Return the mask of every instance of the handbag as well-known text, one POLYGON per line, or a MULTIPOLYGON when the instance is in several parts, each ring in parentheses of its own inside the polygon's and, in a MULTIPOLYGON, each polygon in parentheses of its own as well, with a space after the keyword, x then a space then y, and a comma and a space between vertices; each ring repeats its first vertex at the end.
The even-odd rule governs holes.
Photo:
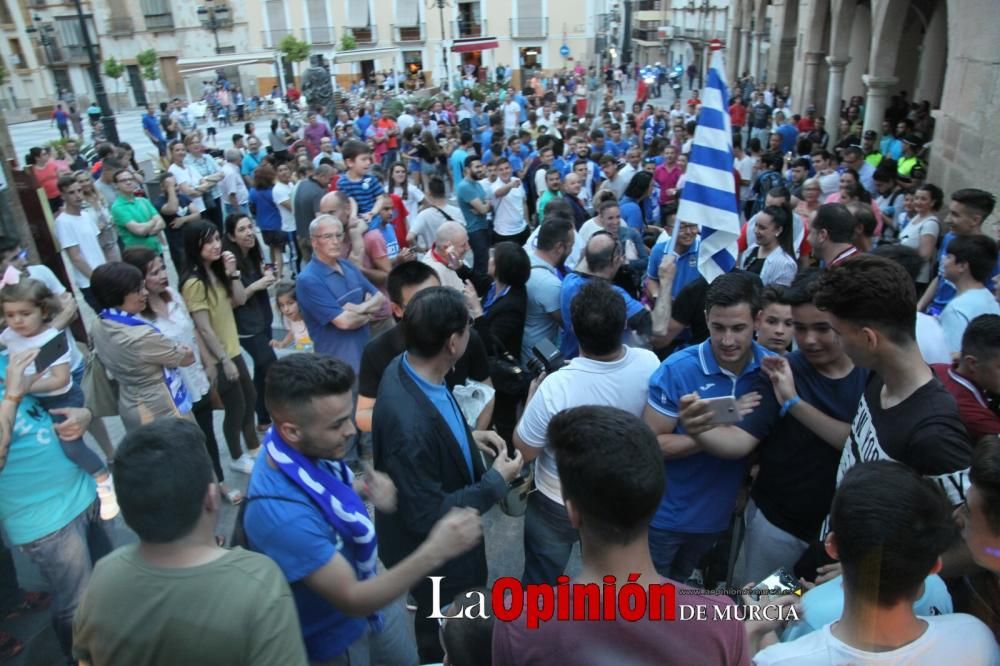
POLYGON ((86 398, 86 406, 95 417, 101 417, 114 416, 119 414, 118 402, 119 398, 118 384, 109 375, 99 356, 95 350, 90 350, 87 356, 82 384, 82 388, 86 398))
POLYGON ((522 397, 526 396, 533 377, 532 373, 521 366, 519 362, 508 351, 501 349, 496 349, 496 355, 489 357, 489 364, 490 376, 494 387, 497 392, 507 395, 522 397))

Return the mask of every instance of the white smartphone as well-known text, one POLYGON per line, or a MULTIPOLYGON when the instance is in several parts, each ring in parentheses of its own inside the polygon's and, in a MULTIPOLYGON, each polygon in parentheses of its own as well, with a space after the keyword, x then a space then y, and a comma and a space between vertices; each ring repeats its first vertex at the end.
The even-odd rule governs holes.
POLYGON ((732 396, 724 396, 713 398, 705 398, 704 401, 708 403, 712 416, 710 423, 713 425, 726 425, 739 423, 741 419, 736 399, 732 396))

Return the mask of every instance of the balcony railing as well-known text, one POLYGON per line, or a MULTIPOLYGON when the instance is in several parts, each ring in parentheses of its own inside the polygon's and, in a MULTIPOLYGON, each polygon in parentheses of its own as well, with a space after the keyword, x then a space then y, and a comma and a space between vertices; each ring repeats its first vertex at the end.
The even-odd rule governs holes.
POLYGON ((293 34, 292 30, 286 28, 284 29, 280 29, 263 31, 261 32, 264 48, 277 48, 284 37, 293 34))
POLYGON ((144 16, 147 30, 154 32, 163 31, 169 31, 174 29, 174 20, 171 12, 166 13, 152 14, 147 14, 144 16))
POLYGON ((481 19, 477 21, 469 20, 460 20, 452 22, 452 30, 453 38, 467 38, 484 37, 488 36, 486 19, 481 19))
POLYGON ((512 38, 543 38, 548 36, 548 17, 525 17, 523 18, 510 18, 510 29, 512 38))
POLYGON ((425 23, 420 23, 416 25, 399 25, 393 24, 393 40, 397 43, 417 43, 425 41, 425 23))
POLYGON ((126 37, 134 34, 134 25, 132 17, 112 17, 109 21, 109 25, 108 30, 110 35, 114 37, 126 37))
POLYGON ((86 48, 81 45, 58 45, 50 44, 47 48, 48 56, 53 64, 86 62, 89 60, 86 48))
POLYGON ((632 33, 633 38, 638 40, 654 42, 659 40, 658 30, 654 29, 634 29, 632 33))
POLYGON ((336 40, 336 32, 334 26, 320 26, 316 27, 304 28, 302 30, 303 39, 308 43, 313 44, 333 44, 336 40))
POLYGON ((377 34, 377 30, 375 24, 362 27, 356 27, 346 28, 346 31, 353 36, 358 45, 369 45, 377 43, 378 39, 377 34))

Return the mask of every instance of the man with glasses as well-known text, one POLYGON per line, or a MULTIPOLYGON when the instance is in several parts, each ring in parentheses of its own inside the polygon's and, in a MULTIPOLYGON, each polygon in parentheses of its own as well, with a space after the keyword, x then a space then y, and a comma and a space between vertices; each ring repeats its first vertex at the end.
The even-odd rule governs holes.
POLYGON ((861 147, 856 145, 852 145, 845 148, 842 153, 842 166, 848 168, 852 169, 859 174, 860 183, 870 194, 878 196, 873 179, 875 168, 865 160, 861 147))
POLYGON ((340 257, 345 234, 342 222, 332 215, 319 215, 309 226, 309 235, 313 251, 312 259, 301 272, 297 280, 296 295, 300 310, 317 352, 331 355, 346 362, 357 372, 363 350, 369 338, 369 323, 374 315, 380 312, 384 303, 384 295, 366 279, 358 267, 349 260, 340 257))
MULTIPOLYGON (((467 425, 458 404, 447 387, 446 377, 467 349, 473 322, 462 294, 448 288, 434 286, 421 291, 408 303, 402 322, 407 350, 389 364, 382 377, 372 420, 376 469, 390 476, 397 489, 397 509, 393 514, 376 508, 376 530, 379 541, 379 554, 386 567, 394 567, 413 552, 428 538, 436 521, 456 507, 468 507, 484 514, 507 493, 509 483, 517 476, 523 463, 521 453, 509 451, 503 440, 493 431, 472 431, 467 425), (477 448, 496 457, 488 470, 477 448)), ((488 570, 483 543, 436 568, 431 575, 440 577, 440 598, 450 599, 468 587, 486 585, 488 570)), ((417 602, 415 629, 421 663, 439 662, 443 655, 438 639, 438 627, 431 615, 433 597, 431 579, 424 577, 412 590, 417 602)))
POLYGON ((121 170, 115 177, 114 182, 119 194, 111 208, 112 218, 125 248, 136 246, 146 247, 161 255, 166 241, 164 234, 165 222, 148 198, 135 196, 136 179, 130 170, 121 170))

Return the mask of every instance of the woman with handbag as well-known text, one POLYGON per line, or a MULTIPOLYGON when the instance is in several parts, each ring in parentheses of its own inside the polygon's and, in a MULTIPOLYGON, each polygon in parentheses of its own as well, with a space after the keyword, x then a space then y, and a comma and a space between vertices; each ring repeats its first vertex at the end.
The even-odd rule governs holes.
POLYGON ((170 287, 166 269, 161 258, 148 248, 135 247, 125 250, 123 260, 143 272, 145 286, 148 293, 146 308, 139 314, 139 318, 157 327, 165 337, 193 349, 195 363, 178 369, 193 403, 192 413, 204 435, 206 445, 223 497, 232 504, 239 504, 244 498, 238 489, 228 487, 224 482, 218 444, 215 435, 211 386, 215 380, 216 368, 204 368, 201 359, 205 355, 204 344, 179 293, 170 287))
POLYGON ((492 248, 488 266, 488 275, 494 280, 482 301, 482 307, 472 313, 476 323, 476 329, 485 342, 490 356, 491 376, 497 392, 493 417, 494 428, 506 442, 511 442, 519 404, 525 399, 530 378, 520 366, 517 360, 520 353, 526 320, 527 298, 526 284, 531 270, 529 257, 521 245, 506 240, 492 248))
POLYGON ((127 432, 161 417, 191 417, 192 402, 177 368, 192 365, 195 361, 194 350, 166 337, 157 327, 137 317, 146 308, 147 294, 142 271, 130 264, 115 262, 97 267, 91 277, 91 288, 101 310, 92 330, 95 350, 101 362, 118 384, 118 411, 127 432))

